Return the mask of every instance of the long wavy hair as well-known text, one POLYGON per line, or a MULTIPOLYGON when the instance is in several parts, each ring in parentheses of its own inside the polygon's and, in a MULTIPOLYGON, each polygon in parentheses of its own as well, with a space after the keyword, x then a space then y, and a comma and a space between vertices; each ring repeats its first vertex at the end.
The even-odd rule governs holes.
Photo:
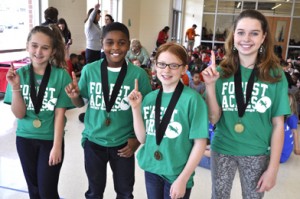
POLYGON ((65 27, 63 31, 62 29, 62 34, 65 35, 66 35, 70 33, 70 31, 67 24, 66 20, 64 18, 60 18, 60 20, 59 18, 57 24, 63 24, 65 27))
POLYGON ((264 35, 265 35, 265 39, 262 45, 264 49, 262 53, 258 53, 256 62, 258 70, 257 71, 257 77, 260 81, 272 83, 277 82, 281 79, 281 68, 279 62, 279 58, 275 55, 274 51, 274 47, 273 43, 274 43, 267 20, 264 15, 259 12, 255 10, 246 10, 241 12, 234 22, 233 27, 228 36, 225 43, 225 49, 226 51, 225 58, 220 64, 222 71, 222 75, 221 73, 222 78, 227 78, 233 75, 237 70, 239 66, 239 58, 237 50, 234 50, 234 33, 236 29, 237 25, 241 19, 248 18, 255 19, 259 21, 264 35))
POLYGON ((42 33, 48 36, 49 36, 53 50, 55 50, 55 54, 53 55, 53 59, 49 60, 50 64, 57 67, 62 68, 66 68, 65 53, 65 44, 60 30, 56 24, 51 24, 48 26, 35 26, 30 32, 27 38, 27 44, 31 39, 32 35, 38 32, 42 33))

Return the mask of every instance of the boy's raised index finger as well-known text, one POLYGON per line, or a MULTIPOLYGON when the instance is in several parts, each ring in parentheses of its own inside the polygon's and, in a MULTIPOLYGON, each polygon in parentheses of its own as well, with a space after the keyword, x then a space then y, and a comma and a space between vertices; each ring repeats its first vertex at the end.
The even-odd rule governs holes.
POLYGON ((138 91, 138 79, 135 79, 135 86, 134 90, 137 91, 138 91))
POLYGON ((211 66, 215 68, 216 68, 215 61, 215 54, 213 50, 211 50, 211 66))

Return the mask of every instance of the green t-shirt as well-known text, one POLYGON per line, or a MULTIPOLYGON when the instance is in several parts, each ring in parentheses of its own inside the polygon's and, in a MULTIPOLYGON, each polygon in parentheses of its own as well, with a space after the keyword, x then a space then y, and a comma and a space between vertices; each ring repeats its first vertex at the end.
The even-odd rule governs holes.
MULTIPOLYGON (((54 140, 54 126, 55 108, 70 108, 74 107, 71 101, 64 90, 66 85, 67 85, 72 81, 70 76, 64 69, 55 67, 51 67, 51 72, 48 84, 44 95, 43 102, 42 106, 38 115, 36 115, 30 96, 30 65, 27 65, 17 70, 20 77, 20 82, 21 94, 23 98, 26 105, 26 113, 23 119, 17 119, 17 129, 16 134, 21 137, 28 138, 46 140, 54 140), (33 120, 39 118, 42 124, 40 128, 35 128, 33 125, 33 120)), ((4 100, 4 103, 11 104, 12 100, 12 87, 8 83, 4 100)), ((36 84, 38 91, 39 84, 43 76, 35 74, 36 84)))
MULTIPOLYGON (((135 79, 138 79, 139 89, 143 96, 151 91, 151 85, 147 74, 144 69, 137 67, 130 63, 128 63, 126 75, 118 95, 109 115, 111 123, 108 127, 104 124, 107 117, 102 89, 102 84, 100 66, 103 60, 100 60, 95 62, 88 64, 83 68, 79 84, 80 93, 82 97, 88 100, 88 105, 84 120, 85 128, 82 134, 82 145, 86 139, 102 146, 109 147, 118 146, 127 142, 128 138, 135 137, 133 126, 132 112, 128 100, 128 96, 134 88, 135 83, 135 79)), ((109 91, 111 95, 113 88, 119 73, 119 71, 108 70, 109 91)))
MULTIPOLYGON (((281 74, 282 78, 278 83, 267 83, 259 81, 255 81, 253 87, 252 95, 244 115, 241 119, 241 123, 244 125, 245 129, 242 133, 237 133, 233 130, 235 125, 239 120, 239 119, 235 97, 234 80, 234 76, 226 79, 219 78, 216 83, 216 94, 218 103, 222 110, 222 115, 216 126, 214 138, 212 144, 212 150, 222 154, 242 156, 252 156, 266 154, 270 154, 270 145, 273 127, 272 122, 273 117, 290 114, 290 110, 288 96, 288 88, 287 81, 282 70, 281 74)), ((242 86, 244 97, 246 88, 252 70, 241 66, 242 82, 242 86)))
MULTIPOLYGON (((184 168, 187 162, 194 143, 192 139, 208 138, 208 116, 207 107, 201 95, 190 88, 185 86, 183 91, 177 103, 163 138, 159 146, 157 146, 156 141, 155 118, 155 103, 158 92, 158 89, 148 94, 144 99, 142 105, 142 115, 146 129, 146 140, 144 145, 142 146, 137 155, 138 162, 141 168, 149 172, 154 173, 163 177, 173 184, 184 168), (159 161, 154 158, 154 152, 159 149, 162 154, 163 158, 159 161)), ((173 93, 163 93, 162 96, 161 111, 160 116, 164 115, 173 93)), ((190 188, 193 186, 193 174, 187 183, 187 187, 190 188)))

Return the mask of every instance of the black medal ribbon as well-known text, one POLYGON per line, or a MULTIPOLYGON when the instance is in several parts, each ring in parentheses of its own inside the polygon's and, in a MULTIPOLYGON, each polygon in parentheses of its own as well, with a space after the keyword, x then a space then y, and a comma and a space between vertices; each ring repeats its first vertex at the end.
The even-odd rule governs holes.
POLYGON ((102 87, 105 104, 107 113, 111 113, 110 112, 114 104, 121 87, 125 78, 127 71, 127 64, 125 60, 124 61, 119 74, 118 75, 117 79, 112 92, 111 98, 109 100, 109 94, 108 75, 108 68, 107 70, 108 63, 106 59, 106 57, 102 62, 101 67, 101 71, 102 87))
POLYGON ((160 120, 160 113, 162 94, 163 90, 161 87, 160 89, 156 99, 155 108, 155 117, 156 137, 156 144, 159 146, 165 133, 167 127, 171 118, 172 114, 177 103, 184 88, 184 85, 179 81, 173 94, 170 101, 165 113, 161 121, 160 120))
POLYGON ((48 62, 47 68, 46 66, 45 72, 42 79, 41 83, 39 87, 38 94, 37 93, 36 89, 34 72, 32 64, 30 66, 30 95, 34 108, 36 114, 38 114, 39 113, 42 106, 42 104, 46 88, 48 84, 51 72, 51 66, 48 62))
POLYGON ((238 114, 240 118, 243 117, 244 114, 247 106, 250 100, 252 94, 255 76, 256 76, 256 64, 254 67, 252 71, 247 84, 246 93, 246 101, 245 101, 242 88, 242 82, 240 65, 237 66, 239 66, 234 76, 235 92, 236 102, 238 110, 238 114))

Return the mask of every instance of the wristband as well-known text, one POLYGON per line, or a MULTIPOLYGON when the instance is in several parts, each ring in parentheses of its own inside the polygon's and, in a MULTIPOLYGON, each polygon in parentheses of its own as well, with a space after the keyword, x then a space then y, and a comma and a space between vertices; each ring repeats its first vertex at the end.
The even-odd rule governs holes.
POLYGON ((22 90, 20 89, 14 89, 16 90, 13 89, 10 91, 14 92, 17 91, 15 92, 20 91, 22 90))

